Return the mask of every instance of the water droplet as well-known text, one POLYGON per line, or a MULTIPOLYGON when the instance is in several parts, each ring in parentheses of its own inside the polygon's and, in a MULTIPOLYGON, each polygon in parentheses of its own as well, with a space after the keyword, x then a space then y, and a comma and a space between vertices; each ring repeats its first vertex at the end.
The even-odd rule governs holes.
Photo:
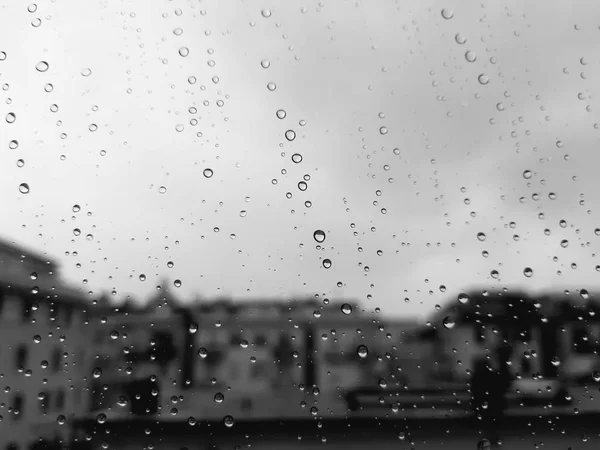
POLYGON ((524 276, 529 278, 533 276, 533 271, 530 267, 526 267, 523 271, 524 276))
POLYGON ((203 359, 207 357, 208 355, 208 350, 206 348, 202 347, 197 352, 199 356, 203 359))
POLYGON ((483 232, 479 232, 477 235, 477 239, 482 242, 486 240, 486 236, 483 232))
POLYGON ((97 415, 96 420, 99 424, 103 424, 106 422, 107 418, 106 414, 102 413, 101 413, 97 415))
POLYGON ((76 213, 80 211, 81 209, 79 205, 77 204, 75 204, 74 206, 73 204, 72 211, 76 213))
POLYGON ((182 284, 181 280, 177 279, 173 282, 174 286, 178 288, 181 287, 182 284))
POLYGON ((561 363, 559 358, 555 356, 551 359, 552 366, 558 367, 561 363))
POLYGON ((581 298, 585 300, 589 299, 590 296, 588 291, 586 290, 588 289, 582 289, 581 288, 580 293, 581 298))
POLYGON ((144 274, 140 274, 139 276, 139 280, 143 282, 146 281, 146 275, 144 274))
POLYGON ((15 122, 16 121, 16 117, 15 113, 11 112, 10 112, 6 114, 5 119, 7 123, 11 124, 15 122))
POLYGON ((41 336, 39 335, 34 335, 33 339, 34 343, 40 343, 41 341, 41 336))
POLYGON ((388 132, 388 128, 384 126, 380 127, 379 131, 381 135, 386 135, 388 132))
POLYGON ((448 316, 443 319, 443 326, 448 329, 450 329, 454 327, 455 325, 455 321, 450 317, 448 316))
POLYGON ((598 371, 594 371, 592 375, 594 381, 596 382, 600 382, 600 372, 598 371))
POLYGON ((22 183, 19 185, 19 189, 20 193, 24 194, 28 194, 30 192, 30 188, 28 184, 29 183, 22 183))
POLYGON ((294 163, 298 163, 302 162, 303 158, 301 154, 297 153, 296 153, 292 155, 292 158, 291 158, 294 163))
POLYGON ((183 29, 181 28, 176 28, 173 30, 173 34, 177 36, 181 36, 183 33, 183 29))
POLYGON ((183 57, 187 57, 189 54, 189 49, 186 47, 181 47, 179 50, 179 55, 183 57))
POLYGON ((268 90, 271 91, 275 91, 276 89, 276 84, 272 82, 269 82, 267 85, 268 90))
POLYGON ((467 304, 470 300, 470 298, 466 293, 462 293, 458 295, 457 300, 458 298, 459 303, 463 304, 467 304))
POLYGON ((217 403, 222 403, 224 400, 224 395, 221 393, 219 392, 214 395, 214 402, 217 403))
POLYGON ((366 358, 368 355, 368 347, 365 345, 359 345, 357 348, 357 355, 362 359, 366 358))
POLYGON ((19 145, 17 140, 11 140, 9 143, 9 148, 12 149, 17 149, 19 145))
POLYGON ((34 3, 33 3, 29 5, 28 6, 27 8, 28 12, 33 13, 37 10, 37 5, 34 3))
POLYGON ((51 83, 47 83, 44 87, 45 92, 49 93, 53 91, 53 85, 51 83))
POLYGON ((211 178, 213 175, 213 170, 209 168, 205 168, 207 169, 204 169, 203 174, 206 178, 211 178))
POLYGON ((93 377, 96 378, 96 379, 101 377, 102 375, 102 369, 98 367, 94 367, 96 368, 93 368, 92 373, 93 377))
POLYGON ((563 239, 560 244, 561 246, 561 247, 565 248, 568 247, 569 242, 567 241, 569 240, 563 239))
POLYGON ((191 323, 189 326, 189 331, 191 334, 195 334, 198 331, 199 327, 197 323, 191 323))
POLYGON ((526 179, 530 179, 532 176, 532 172, 529 170, 525 170, 523 173, 523 178, 526 179))
POLYGON ((45 61, 39 61, 36 65, 35 67, 37 71, 42 73, 45 72, 49 69, 49 64, 45 61))
POLYGON ((73 231, 73 233, 75 236, 79 236, 81 234, 81 230, 79 228, 75 228, 73 231))
POLYGON ((160 186, 159 189, 159 193, 163 194, 167 192, 167 188, 164 186, 160 186))
POLYGON ((321 230, 317 230, 313 232, 313 237, 316 242, 321 243, 326 239, 326 235, 324 231, 321 230))
POLYGON ((345 303, 341 305, 341 312, 346 315, 350 315, 352 312, 352 308, 350 304, 346 303, 345 303))
POLYGON ((223 423, 227 428, 231 428, 234 424, 234 418, 230 415, 226 415, 223 420, 223 423))
POLYGON ((59 415, 57 418, 57 423, 60 425, 64 425, 66 421, 66 417, 63 415, 59 415))
POLYGON ((270 62, 269 60, 262 60, 261 63, 261 67, 265 69, 269 68, 271 63, 270 62))
POLYGON ((36 28, 40 26, 42 22, 40 18, 34 18, 33 20, 32 18, 31 25, 36 28))
POLYGON ((18 159, 16 165, 17 163, 17 166, 21 168, 22 167, 26 164, 25 163, 23 159, 18 159))
POLYGON ((268 18, 271 17, 271 11, 268 9, 263 9, 261 12, 261 13, 264 18, 268 18))
POLYGON ((81 75, 84 77, 89 77, 92 73, 92 72, 90 68, 84 68, 83 70, 82 68, 81 75))
POLYGON ((292 141, 296 138, 296 133, 292 130, 288 130, 285 132, 285 136, 287 140, 291 142, 292 141))
POLYGON ((496 270, 492 270, 490 273, 491 277, 495 279, 497 279, 499 276, 499 272, 496 270))
POLYGON ((119 332, 115 330, 112 330, 110 334, 110 338, 114 340, 118 339, 119 335, 119 332))
POLYGON ((465 54, 465 58, 468 62, 472 63, 476 61, 477 58, 475 53, 474 52, 469 50, 465 54))
POLYGON ((453 18, 454 14, 452 10, 444 8, 444 9, 441 10, 441 14, 444 19, 448 20, 453 18))
POLYGON ((461 45, 466 43, 467 40, 462 34, 458 33, 455 36, 455 41, 459 44, 461 45))
POLYGON ((277 118, 282 119, 284 119, 285 118, 287 114, 285 110, 279 109, 276 113, 277 118))
POLYGON ((331 260, 329 259, 324 259, 323 262, 323 266, 326 270, 327 269, 331 268, 332 264, 331 260))
POLYGON ((482 85, 487 85, 489 82, 489 78, 484 74, 480 74, 478 77, 478 82, 482 85))

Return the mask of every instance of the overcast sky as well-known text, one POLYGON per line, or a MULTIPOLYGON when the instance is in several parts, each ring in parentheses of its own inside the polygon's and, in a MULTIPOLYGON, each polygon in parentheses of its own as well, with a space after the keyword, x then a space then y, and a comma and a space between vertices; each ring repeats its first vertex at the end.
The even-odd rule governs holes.
POLYGON ((600 5, 591 1, 522 2, 518 1, 319 2, 193 1, 102 1, 52 0, 29 4, 10 0, 0 6, 0 117, 0 235, 47 254, 62 264, 64 278, 85 291, 117 290, 117 299, 131 293, 141 301, 164 279, 181 280, 178 296, 284 297, 295 294, 353 298, 394 315, 423 315, 470 286, 593 289, 600 275, 596 269, 598 182, 600 120, 594 95, 600 81, 600 5), (327 233, 320 250, 313 236, 315 229, 327 233), (29 193, 20 193, 20 183, 28 183, 29 193), (298 189, 305 176, 307 190, 298 189))

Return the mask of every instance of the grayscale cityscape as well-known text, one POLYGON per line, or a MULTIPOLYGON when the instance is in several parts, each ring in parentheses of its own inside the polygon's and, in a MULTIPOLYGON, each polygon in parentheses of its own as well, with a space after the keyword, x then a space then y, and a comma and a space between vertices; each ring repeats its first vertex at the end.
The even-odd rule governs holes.
POLYGON ((231 450, 500 449, 579 450, 600 448, 600 232, 598 176, 600 125, 596 96, 600 90, 600 6, 590 0, 481 1, 243 0, 0 0, 0 450, 231 450))

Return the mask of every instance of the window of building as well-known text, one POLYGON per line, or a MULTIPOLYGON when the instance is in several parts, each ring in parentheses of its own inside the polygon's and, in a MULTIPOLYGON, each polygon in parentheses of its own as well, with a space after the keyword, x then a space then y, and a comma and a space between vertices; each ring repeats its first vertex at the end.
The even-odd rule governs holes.
POLYGON ((65 402, 65 393, 64 389, 60 389, 57 394, 56 403, 56 408, 59 412, 60 411, 64 408, 65 402))
POLYGON ((40 395, 40 409, 41 413, 45 415, 49 413, 50 397, 49 393, 47 392, 42 392, 40 395))
POLYGON ((28 350, 26 346, 24 345, 20 345, 17 350, 16 352, 15 361, 15 365, 17 369, 20 369, 25 367, 27 362, 28 350))
POLYGON ((20 394, 16 394, 13 400, 13 409, 14 419, 15 421, 19 420, 23 417, 23 413, 24 401, 23 396, 20 394))
POLYGON ((59 348, 55 348, 52 353, 51 367, 53 372, 58 372, 60 369, 61 356, 61 352, 59 348))

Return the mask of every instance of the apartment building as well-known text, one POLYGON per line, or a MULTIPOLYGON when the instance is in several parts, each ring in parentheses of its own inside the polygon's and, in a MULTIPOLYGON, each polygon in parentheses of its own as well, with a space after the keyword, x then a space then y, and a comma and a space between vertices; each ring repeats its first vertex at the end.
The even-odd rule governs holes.
POLYGON ((68 424, 74 418, 84 414, 89 405, 87 362, 91 356, 87 344, 89 332, 86 305, 82 300, 82 294, 65 286, 60 279, 57 266, 45 257, 6 241, 0 240, 0 382, 2 386, 0 393, 0 448, 25 449, 41 439, 65 439, 68 433, 68 424))

